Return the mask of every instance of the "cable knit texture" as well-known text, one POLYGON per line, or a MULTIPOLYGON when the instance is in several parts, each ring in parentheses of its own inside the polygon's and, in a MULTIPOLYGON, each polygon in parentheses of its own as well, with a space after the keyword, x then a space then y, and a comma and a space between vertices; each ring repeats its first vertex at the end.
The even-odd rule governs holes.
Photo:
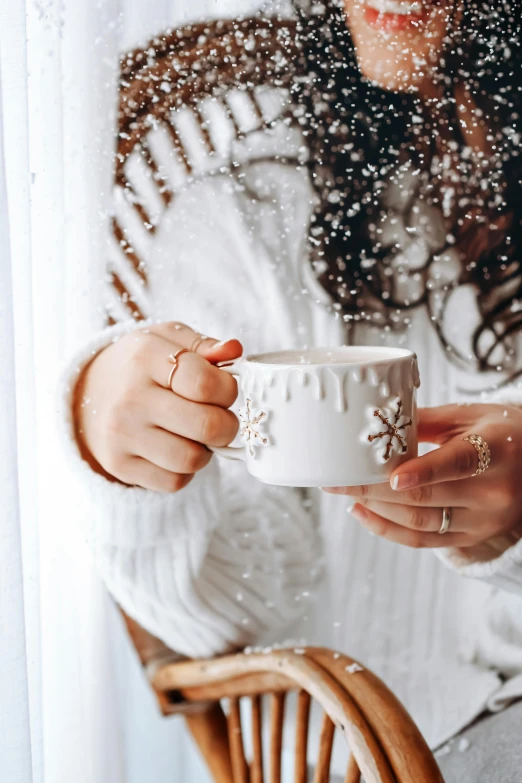
POLYGON ((245 472, 242 465, 227 465, 226 472, 214 459, 183 491, 169 495, 115 483, 94 472, 79 454, 72 418, 72 397, 77 378, 99 350, 132 330, 146 328, 148 324, 128 323, 107 328, 88 344, 65 374, 63 389, 63 441, 78 484, 78 514, 84 519, 84 529, 106 584, 122 608, 179 653, 194 657, 204 657, 247 645, 290 626, 302 612, 304 597, 317 582, 321 571, 320 540, 312 514, 303 507, 300 493, 290 489, 262 486, 245 472))
MULTIPOLYGON (((137 324, 128 324, 103 331, 77 357, 62 386, 64 444, 79 492, 75 515, 81 518, 97 564, 110 592, 130 615, 176 650, 190 656, 204 656, 295 632, 291 623, 313 643, 338 648, 359 659, 381 676, 403 701, 433 747, 448 739, 489 705, 496 709, 522 694, 522 542, 498 541, 467 551, 417 552, 371 536, 350 516, 348 498, 315 492, 304 503, 301 492, 258 484, 240 464, 215 459, 182 491, 170 496, 122 486, 95 475, 78 454, 71 421, 71 392, 81 369, 98 350, 137 324), (319 586, 324 556, 326 581, 319 586), (315 595, 320 599, 315 610, 310 602, 315 595), (321 524, 322 547, 316 525, 321 524)), ((250 156, 300 155, 304 145, 298 133, 281 122, 265 133, 255 133, 239 143, 230 142, 229 154, 243 162, 240 180, 218 172, 224 158, 205 159, 195 138, 195 178, 177 187, 176 197, 161 217, 155 234, 145 237, 130 218, 125 225, 130 243, 141 248, 149 278, 146 289, 123 254, 111 259, 141 309, 158 321, 183 320, 199 331, 219 338, 238 337, 249 352, 343 343, 345 336, 341 322, 326 310, 310 279, 305 248, 313 196, 305 168, 278 163, 247 164, 250 156), (214 166, 214 177, 203 176, 214 166)), ((421 376, 420 405, 437 405, 467 399, 458 391, 470 384, 448 361, 424 312, 411 312, 411 327, 404 331, 354 328, 352 339, 358 343, 408 346, 418 353, 421 376)), ((125 302, 110 288, 106 304, 115 319, 125 315, 125 302)), ((495 402, 522 404, 522 388, 506 388, 495 402)), ((458 333, 466 334, 464 314, 475 312, 467 301, 458 305, 458 333)), ((259 94, 266 117, 271 113, 271 93, 259 94)), ((242 99, 238 94, 234 110, 240 123, 242 99)), ((159 146, 154 155, 170 170, 159 146)), ((394 231, 404 218, 394 215, 394 231)), ((406 228, 400 241, 410 241, 406 228)))

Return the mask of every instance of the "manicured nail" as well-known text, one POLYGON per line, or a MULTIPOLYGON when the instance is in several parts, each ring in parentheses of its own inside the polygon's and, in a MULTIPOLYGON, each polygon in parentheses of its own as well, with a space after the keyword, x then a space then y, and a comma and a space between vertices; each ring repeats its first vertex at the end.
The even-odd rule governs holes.
POLYGON ((418 478, 416 474, 407 473, 401 474, 395 476, 393 480, 391 485, 393 490, 404 490, 418 485, 418 478))

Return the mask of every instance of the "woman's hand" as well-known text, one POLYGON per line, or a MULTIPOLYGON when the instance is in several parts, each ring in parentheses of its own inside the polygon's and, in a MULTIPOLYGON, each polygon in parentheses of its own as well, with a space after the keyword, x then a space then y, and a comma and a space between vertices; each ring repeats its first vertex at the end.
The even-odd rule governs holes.
POLYGON ((522 407, 491 404, 471 404, 439 407, 419 410, 419 440, 440 445, 438 449, 403 464, 393 472, 389 484, 329 489, 325 491, 348 495, 357 500, 352 512, 373 534, 410 547, 469 547, 501 534, 514 534, 514 540, 522 535, 522 407), (482 474, 473 476, 478 466, 477 449, 462 439, 472 434, 480 435, 488 444, 491 452, 491 466, 482 474), (451 508, 451 522, 449 532, 439 536, 444 507, 451 508))
POLYGON ((225 446, 234 439, 238 427, 237 418, 228 409, 237 397, 237 384, 234 378, 212 365, 218 362, 232 360, 242 355, 242 346, 236 339, 220 343, 213 339, 201 337, 189 327, 175 323, 166 323, 130 333, 99 353, 83 373, 76 390, 74 407, 77 436, 84 456, 98 472, 124 483, 158 491, 175 492, 187 485, 195 473, 208 463, 212 455, 206 446, 225 446), (182 348, 196 347, 196 352, 182 353, 172 379, 172 389, 168 388, 169 371, 173 368, 167 357, 182 348))

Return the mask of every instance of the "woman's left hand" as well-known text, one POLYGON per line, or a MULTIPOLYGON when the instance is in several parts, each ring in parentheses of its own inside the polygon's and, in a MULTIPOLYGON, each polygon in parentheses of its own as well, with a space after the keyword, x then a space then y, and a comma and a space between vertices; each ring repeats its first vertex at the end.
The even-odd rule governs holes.
POLYGON ((423 456, 406 461, 392 473, 389 484, 327 489, 326 491, 350 496, 356 501, 352 512, 370 532, 400 544, 414 548, 435 547, 467 547, 479 544, 494 536, 517 533, 522 536, 522 407, 492 404, 470 404, 421 409, 419 413, 419 440, 441 446, 423 456), (478 454, 473 445, 463 439, 472 434, 480 435, 488 444, 491 454, 491 466, 483 473, 473 477, 478 465, 478 454), (439 535, 445 507, 451 510, 451 523, 447 534, 439 535))

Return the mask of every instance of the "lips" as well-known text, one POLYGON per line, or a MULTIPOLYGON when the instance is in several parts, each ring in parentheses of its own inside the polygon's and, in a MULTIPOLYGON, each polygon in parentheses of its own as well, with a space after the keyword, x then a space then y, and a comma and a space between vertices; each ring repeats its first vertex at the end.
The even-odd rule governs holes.
POLYGON ((365 0, 363 6, 363 12, 366 23, 372 28, 391 32, 412 29, 418 29, 428 22, 433 3, 425 0, 365 0))
POLYGON ((378 12, 381 14, 404 15, 421 15, 423 8, 423 3, 418 0, 366 0, 365 6, 378 12))

